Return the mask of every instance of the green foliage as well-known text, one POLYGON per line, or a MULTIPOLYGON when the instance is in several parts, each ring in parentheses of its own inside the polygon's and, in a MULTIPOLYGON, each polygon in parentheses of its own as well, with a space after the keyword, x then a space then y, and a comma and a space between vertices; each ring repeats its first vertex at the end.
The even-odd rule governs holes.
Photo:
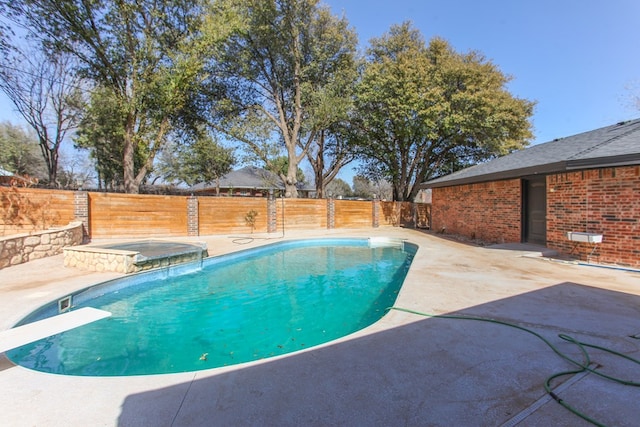
POLYGON ((334 16, 326 9, 320 9, 311 25, 311 31, 319 42, 311 46, 315 60, 309 65, 308 72, 312 77, 308 85, 303 92, 307 107, 308 123, 306 127, 313 135, 315 139, 307 151, 307 158, 313 170, 317 197, 322 198, 325 185, 333 179, 344 166, 354 160, 354 155, 348 144, 348 139, 343 137, 349 126, 349 116, 353 109, 354 88, 358 77, 357 36, 344 17, 338 18, 334 16))
POLYGON ((2 122, 0 125, 0 167, 12 173, 19 175, 27 175, 36 177, 42 179, 47 177, 46 168, 39 153, 37 138, 33 133, 29 133, 20 127, 7 122, 2 122))
POLYGON ((487 160, 524 147, 531 136, 529 119, 534 103, 513 97, 505 88, 509 80, 497 67, 477 52, 457 54, 446 41, 435 37, 427 46, 418 31, 406 23, 391 28, 390 32, 380 38, 372 40, 362 78, 357 90, 357 107, 362 135, 354 140, 363 159, 363 172, 370 177, 383 177, 393 184, 394 200, 412 200, 418 192, 420 183, 428 179, 468 165, 487 160))
MULTIPOLYGON (((126 192, 136 193, 152 167, 155 155, 162 147, 173 129, 180 127, 194 127, 198 121, 198 112, 205 108, 199 88, 209 76, 204 70, 204 64, 208 59, 210 44, 218 40, 233 21, 222 22, 217 15, 223 2, 215 2, 215 6, 199 0, 145 1, 126 0, 120 1, 82 0, 27 0, 19 2, 0 0, 1 4, 8 9, 13 20, 27 29, 50 50, 67 52, 78 57, 82 74, 93 81, 103 97, 109 97, 109 109, 117 108, 118 116, 108 122, 113 124, 113 129, 106 129, 107 124, 91 119, 84 121, 85 126, 93 127, 88 133, 94 132, 111 137, 118 135, 123 139, 112 152, 122 155, 122 183, 126 192)), ((102 116, 94 111, 103 107, 93 105, 94 117, 102 116)), ((92 142, 86 139, 85 145, 92 142)))
POLYGON ((368 199, 372 198, 375 192, 372 185, 371 181, 367 178, 361 175, 357 175, 353 177, 353 196, 355 197, 368 199))
MULTIPOLYGON (((95 166, 98 177, 98 187, 110 190, 117 190, 123 187, 123 179, 124 173, 123 158, 127 109, 122 103, 121 99, 108 88, 95 88, 91 95, 90 101, 78 130, 74 138, 76 148, 89 150, 91 159, 95 162, 95 166)), ((134 164, 139 168, 144 159, 140 153, 135 156, 134 164)))
MULTIPOLYGON (((274 158, 270 161, 266 167, 266 169, 280 176, 286 174, 289 168, 289 158, 286 156, 279 156, 274 158)), ((304 173, 301 168, 297 167, 296 180, 298 184, 304 184, 306 180, 304 173)))
POLYGON ((352 197, 352 192, 351 188, 347 182, 339 178, 334 178, 326 187, 326 195, 331 195, 331 197, 352 197))
POLYGON ((186 144, 174 145, 171 153, 164 160, 161 166, 161 173, 166 180, 183 182, 190 186, 203 182, 208 183, 214 182, 231 171, 236 162, 233 149, 222 147, 210 134, 201 134, 193 142, 186 144))
POLYGON ((327 6, 319 6, 317 0, 245 0, 238 3, 244 27, 227 40, 223 49, 216 56, 215 70, 220 77, 226 98, 217 104, 214 120, 218 129, 240 141, 266 164, 272 162, 273 142, 278 144, 277 156, 285 153, 288 158, 288 168, 280 174, 289 197, 297 197, 297 173, 299 163, 308 153, 319 131, 344 116, 349 105, 339 93, 355 75, 353 60, 356 42, 354 33, 347 27, 346 20, 333 18, 327 6), (342 69, 350 69, 350 73, 342 73, 342 69))

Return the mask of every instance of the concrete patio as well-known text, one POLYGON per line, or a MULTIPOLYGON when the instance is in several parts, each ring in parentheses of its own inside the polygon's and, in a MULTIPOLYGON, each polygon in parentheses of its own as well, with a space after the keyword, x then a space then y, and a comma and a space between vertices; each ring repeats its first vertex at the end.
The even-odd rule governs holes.
MULTIPOLYGON (((0 426, 335 426, 581 426, 592 425, 564 408, 544 392, 544 380, 552 374, 576 368, 536 337, 521 330, 493 323, 428 317, 392 310, 379 322, 343 339, 288 355, 235 366, 181 374, 126 377, 75 377, 46 374, 15 366, 0 354, 0 426)), ((284 239, 343 236, 387 236, 407 239, 420 246, 395 306, 428 313, 480 316, 518 324, 544 336, 561 351, 581 360, 579 348, 557 337, 560 333, 640 359, 640 272, 553 261, 540 256, 535 246, 476 247, 419 231, 394 228, 362 230, 325 230, 313 232, 288 232, 284 239)), ((63 267, 62 255, 0 270, 0 330, 6 330, 37 307, 73 291, 117 276, 121 274, 88 272, 63 267)), ((550 384, 562 400, 606 426, 637 426, 640 419, 640 387, 625 386, 588 372, 556 379, 550 384)), ((640 383, 640 366, 596 349, 588 349, 596 371, 640 383)), ((202 236, 192 240, 207 241, 210 256, 278 241, 277 236, 255 235, 253 240, 222 236, 202 236)))

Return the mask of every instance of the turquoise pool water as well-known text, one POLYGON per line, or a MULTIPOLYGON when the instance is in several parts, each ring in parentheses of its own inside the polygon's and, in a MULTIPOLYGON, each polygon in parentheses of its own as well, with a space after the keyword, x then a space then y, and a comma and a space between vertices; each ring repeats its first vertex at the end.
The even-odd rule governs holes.
MULTIPOLYGON (((368 326, 380 319, 394 302, 416 251, 415 245, 371 247, 366 239, 319 239, 278 243, 229 255, 204 260, 202 265, 189 265, 123 278, 86 289, 72 296, 73 308, 89 306, 113 312, 111 317, 44 339, 8 352, 8 357, 17 364, 40 371, 59 374, 91 376, 118 376, 156 374, 201 370, 271 357, 304 349, 339 338, 368 326)), ((52 302, 23 320, 22 324, 57 314, 57 302, 52 302)))

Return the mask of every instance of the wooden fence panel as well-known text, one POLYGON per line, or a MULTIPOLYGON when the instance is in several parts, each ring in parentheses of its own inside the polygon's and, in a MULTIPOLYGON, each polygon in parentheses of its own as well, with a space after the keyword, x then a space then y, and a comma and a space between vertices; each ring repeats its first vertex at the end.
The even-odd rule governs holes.
POLYGON ((48 228, 67 225, 74 220, 74 192, 48 189, 5 187, 0 187, 0 235, 7 235, 44 230, 48 228))
POLYGON ((335 228, 351 228, 372 227, 373 223, 373 206, 372 202, 368 201, 334 200, 335 212, 335 228))
MULTIPOLYGON (((94 238, 126 238, 188 236, 187 196, 137 195, 91 192, 88 195, 88 223, 90 236, 94 238)), ((73 191, 7 187, 0 187, 0 236, 5 235, 38 231, 55 226, 64 226, 75 219, 73 191)), ((268 232, 268 199, 261 197, 198 197, 199 235, 262 232, 268 232), (257 212, 253 229, 246 216, 252 211, 257 212)), ((324 199, 275 199, 275 231, 288 230, 320 230, 328 228, 328 201, 324 199)), ((379 202, 379 226, 395 226, 429 228, 431 219, 431 205, 405 202, 379 202)), ((373 224, 373 202, 367 201, 333 200, 333 227, 338 228, 370 228, 373 224)))
POLYGON ((267 206, 267 199, 259 197, 198 197, 199 225, 199 235, 239 233, 267 232, 267 223, 268 217, 267 206), (257 213, 253 230, 250 224, 247 220, 247 216, 250 211, 255 211, 257 213))
POLYGON ((283 199, 281 198, 276 200, 276 210, 277 214, 276 227, 276 231, 282 231, 284 225, 284 230, 291 229, 327 229, 327 201, 323 199, 283 199))
POLYGON ((411 228, 415 226, 414 212, 413 203, 409 202, 394 202, 381 202, 381 210, 382 214, 380 220, 380 225, 387 225, 399 227, 407 227, 411 228))
POLYGON ((162 237, 187 235, 187 196, 172 196, 102 193, 90 192, 89 197, 89 231, 92 238, 162 237))
POLYGON ((424 229, 431 229, 431 203, 415 203, 414 207, 416 215, 416 227, 424 229))

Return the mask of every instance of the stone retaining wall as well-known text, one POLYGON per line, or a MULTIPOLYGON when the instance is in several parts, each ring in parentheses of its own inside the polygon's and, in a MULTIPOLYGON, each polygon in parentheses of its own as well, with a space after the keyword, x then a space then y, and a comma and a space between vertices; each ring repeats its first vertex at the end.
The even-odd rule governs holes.
POLYGON ((33 260, 55 255, 62 253, 64 247, 78 245, 83 242, 83 230, 81 222, 71 222, 68 226, 27 234, 21 234, 4 237, 0 237, 0 269, 6 267, 23 263, 33 260))

